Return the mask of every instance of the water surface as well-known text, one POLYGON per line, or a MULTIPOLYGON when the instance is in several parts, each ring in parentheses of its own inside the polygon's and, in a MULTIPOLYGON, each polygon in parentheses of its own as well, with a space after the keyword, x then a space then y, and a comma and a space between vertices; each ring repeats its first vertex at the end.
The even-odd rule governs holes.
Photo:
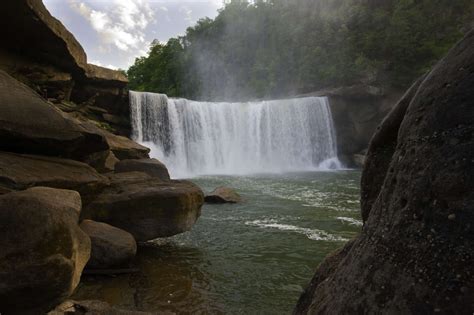
POLYGON ((359 171, 336 171, 238 177, 222 176, 211 176, 192 179, 207 192, 221 185, 233 187, 241 194, 245 201, 236 205, 205 205, 200 219, 192 231, 171 238, 159 240, 139 250, 136 263, 141 273, 116 277, 84 278, 74 299, 101 299, 113 304, 133 309, 151 311, 170 311, 182 314, 289 314, 294 306, 305 285, 309 282, 317 266, 326 255, 356 235, 361 227, 359 204, 359 171))

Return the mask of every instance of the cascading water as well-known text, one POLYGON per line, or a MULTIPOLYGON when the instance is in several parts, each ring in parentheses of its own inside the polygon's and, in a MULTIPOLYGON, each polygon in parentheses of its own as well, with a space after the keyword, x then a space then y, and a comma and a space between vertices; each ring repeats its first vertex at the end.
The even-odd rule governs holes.
POLYGON ((240 103, 199 102, 182 99, 172 99, 163 94, 130 92, 130 101, 133 136, 135 140, 151 148, 151 155, 165 163, 174 177, 189 177, 208 174, 232 175, 258 173, 275 173, 324 169, 336 169, 341 167, 337 157, 336 142, 332 118, 327 97, 310 97, 293 99, 240 103))

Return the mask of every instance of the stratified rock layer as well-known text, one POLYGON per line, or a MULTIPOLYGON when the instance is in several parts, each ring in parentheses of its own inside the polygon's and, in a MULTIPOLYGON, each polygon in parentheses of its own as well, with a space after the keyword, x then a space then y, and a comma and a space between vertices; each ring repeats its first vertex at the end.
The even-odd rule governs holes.
POLYGON ((89 258, 90 252, 90 238, 78 227, 78 221, 81 208, 81 199, 78 193, 74 191, 37 187, 25 191, 9 193, 0 197, 0 314, 21 314, 27 312, 34 314, 42 314, 61 302, 71 294, 79 282, 81 273, 89 258))
MULTIPOLYGON (((117 118, 109 126, 127 136, 130 131, 128 100, 128 95, 125 89, 128 81, 124 73, 93 65, 87 63, 87 57, 81 45, 62 23, 51 15, 45 7, 41 0, 17 0, 15 1, 3 1, 0 5, 0 35, 2 39, 0 43, 0 68, 32 88, 43 96, 55 102, 72 101, 77 104, 90 105, 105 110, 104 114, 117 118)), ((107 121, 98 116, 98 120, 107 121)))
POLYGON ((14 79, 6 73, 0 70, 0 139, 0 150, 27 153, 60 156, 76 159, 83 159, 89 155, 109 148, 103 136, 95 132, 80 129, 77 125, 62 116, 61 112, 45 101, 27 86, 14 79))
POLYGON ((44 186, 49 187, 75 190, 81 193, 82 197, 84 198, 90 195, 99 193, 109 182, 107 178, 100 175, 92 168, 86 164, 71 160, 49 157, 17 154, 0 152, 0 185, 13 190, 20 190, 35 186, 44 186))
POLYGON ((366 222, 360 236, 326 261, 322 263, 310 285, 302 296, 295 310, 295 314, 429 314, 433 313, 454 314, 472 314, 474 310, 474 266, 473 262, 474 244, 474 88, 474 32, 471 32, 439 63, 417 88, 417 83, 385 121, 370 145, 364 175, 362 195, 363 212, 366 222), (376 173, 384 174, 383 178, 367 176, 376 173))

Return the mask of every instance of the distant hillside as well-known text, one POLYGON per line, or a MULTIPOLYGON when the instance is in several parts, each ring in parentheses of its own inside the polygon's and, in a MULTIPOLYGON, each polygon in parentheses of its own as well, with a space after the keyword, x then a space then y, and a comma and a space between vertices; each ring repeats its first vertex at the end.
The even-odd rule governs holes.
POLYGON ((138 58, 135 63, 128 71, 131 89, 165 93, 172 96, 202 99, 235 99, 277 97, 305 93, 329 87, 364 83, 384 87, 406 88, 416 78, 431 68, 464 33, 473 27, 474 13, 474 0, 258 0, 251 4, 246 1, 235 0, 225 6, 214 20, 206 18, 201 20, 193 27, 188 29, 185 36, 171 40, 165 45, 154 41, 147 57, 138 58))

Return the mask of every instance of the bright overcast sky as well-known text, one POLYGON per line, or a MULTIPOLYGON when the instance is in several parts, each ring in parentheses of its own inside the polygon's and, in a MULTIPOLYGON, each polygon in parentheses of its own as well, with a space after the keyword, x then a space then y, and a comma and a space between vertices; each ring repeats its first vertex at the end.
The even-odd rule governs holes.
POLYGON ((149 45, 155 38, 165 43, 169 38, 184 34, 187 27, 194 25, 197 20, 204 17, 216 17, 218 9, 222 7, 222 0, 44 0, 45 5, 54 17, 59 19, 75 36, 82 45, 87 53, 89 62, 108 67, 127 69, 134 61, 136 57, 144 55, 148 51, 149 45))

